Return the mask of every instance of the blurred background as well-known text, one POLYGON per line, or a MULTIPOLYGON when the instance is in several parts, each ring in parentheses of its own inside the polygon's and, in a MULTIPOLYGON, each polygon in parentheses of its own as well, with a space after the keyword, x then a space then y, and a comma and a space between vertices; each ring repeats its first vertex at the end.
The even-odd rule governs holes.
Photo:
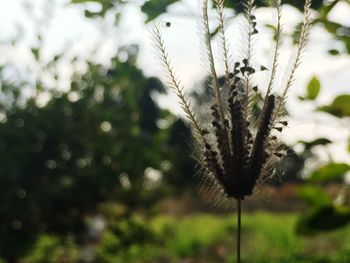
MULTIPOLYGON (((155 22, 161 24, 168 49, 178 73, 195 106, 208 99, 207 76, 201 66, 201 50, 196 24, 198 17, 196 0, 21 0, 9 1, 1 0, 0 19, 0 263, 75 262, 235 262, 235 205, 225 201, 213 204, 210 192, 203 183, 192 155, 191 131, 174 96, 165 85, 164 73, 155 57, 150 31, 155 22)), ((350 0, 313 0, 313 22, 310 41, 287 105, 290 122, 282 137, 288 153, 277 169, 277 176, 258 188, 254 196, 244 202, 242 251, 244 262, 350 262, 350 82, 350 0)), ((258 0, 256 13, 260 33, 254 40, 254 58, 257 68, 269 68, 274 40, 276 14, 267 1, 258 0)), ((278 76, 282 78, 300 29, 303 1, 286 1, 283 9, 284 39, 278 76)), ((234 59, 241 59, 243 29, 242 4, 239 0, 226 1, 228 33, 234 59)), ((217 20, 213 8, 210 13, 214 43, 218 52, 217 20)), ((266 70, 257 72, 258 83, 263 87, 266 79, 266 70)))

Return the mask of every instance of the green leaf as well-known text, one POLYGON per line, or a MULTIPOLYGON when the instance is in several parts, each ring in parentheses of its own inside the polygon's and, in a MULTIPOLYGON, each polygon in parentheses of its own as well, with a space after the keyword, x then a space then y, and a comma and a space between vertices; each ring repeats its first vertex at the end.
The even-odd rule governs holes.
POLYGON ((328 105, 320 107, 317 109, 320 111, 326 112, 335 116, 340 117, 350 117, 350 94, 344 94, 336 97, 329 107, 328 105))
POLYGON ((332 199, 321 189, 318 187, 309 185, 305 185, 297 188, 297 195, 302 198, 305 202, 313 206, 321 206, 328 205, 332 203, 332 199))
POLYGON ((324 20, 322 21, 326 29, 329 33, 333 34, 337 34, 337 31, 340 29, 338 28, 342 28, 342 24, 334 22, 328 20, 324 20))
POLYGON ((326 138, 318 138, 314 140, 309 142, 305 141, 299 141, 300 144, 301 142, 304 146, 304 149, 307 150, 311 149, 313 147, 320 145, 326 145, 331 143, 333 142, 326 138))
POLYGON ((335 181, 342 180, 345 173, 350 170, 350 165, 349 165, 345 163, 330 163, 318 169, 313 172, 312 173, 309 179, 312 181, 320 182, 335 181))
POLYGON ((116 4, 122 5, 124 1, 118 0, 114 2, 113 2, 109 0, 71 0, 70 2, 73 4, 78 4, 92 2, 97 3, 101 5, 101 9, 100 10, 96 12, 92 12, 88 10, 86 10, 84 11, 85 17, 90 18, 99 17, 99 16, 103 17, 110 9, 114 8, 116 4))
POLYGON ((316 99, 320 91, 321 86, 320 83, 319 79, 315 76, 313 77, 312 77, 307 86, 307 94, 306 98, 310 100, 312 100, 316 99))
POLYGON ((90 18, 92 18, 99 15, 99 12, 92 12, 88 10, 84 10, 84 13, 85 17, 90 18))
POLYGON ((323 20, 327 20, 325 21, 329 20, 327 18, 328 15, 333 9, 337 4, 338 2, 338 0, 337 0, 330 2, 331 3, 325 5, 323 4, 320 6, 319 11, 320 16, 322 19, 323 20))
POLYGON ((144 12, 148 17, 146 21, 147 22, 148 22, 154 19, 163 13, 166 12, 166 8, 171 4, 175 2, 177 2, 177 0, 153 0, 146 2, 141 8, 142 12, 144 12))
POLYGON ((38 60, 40 55, 40 49, 38 48, 31 48, 31 51, 35 59, 38 60))
POLYGON ((340 51, 336 49, 332 49, 328 50, 328 53, 331 55, 335 56, 340 54, 340 51))
POLYGON ((350 221, 350 209, 347 207, 343 207, 331 205, 327 205, 315 208, 300 218, 297 224, 296 230, 298 234, 306 235, 315 234, 319 232, 330 231, 346 226, 350 221))

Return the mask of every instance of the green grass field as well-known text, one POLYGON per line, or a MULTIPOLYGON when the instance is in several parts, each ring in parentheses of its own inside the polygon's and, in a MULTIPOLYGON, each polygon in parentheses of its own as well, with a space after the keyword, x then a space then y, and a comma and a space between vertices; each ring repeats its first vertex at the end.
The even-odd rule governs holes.
MULTIPOLYGON (((118 242, 117 238, 110 233, 106 233, 98 250, 99 262, 150 262, 154 263, 159 262, 209 262, 235 262, 235 215, 224 216, 205 214, 199 214, 176 218, 169 216, 158 216, 147 222, 137 219, 141 225, 147 225, 147 231, 151 231, 153 237, 140 244, 130 244, 127 249, 122 249, 117 253, 110 244, 118 242)), ((276 214, 264 212, 259 212, 252 214, 243 214, 243 230, 242 250, 243 262, 269 263, 274 262, 282 263, 293 262, 316 262, 320 263, 333 262, 345 263, 350 261, 350 226, 339 230, 307 237, 295 235, 295 226, 297 218, 296 214, 276 214)))

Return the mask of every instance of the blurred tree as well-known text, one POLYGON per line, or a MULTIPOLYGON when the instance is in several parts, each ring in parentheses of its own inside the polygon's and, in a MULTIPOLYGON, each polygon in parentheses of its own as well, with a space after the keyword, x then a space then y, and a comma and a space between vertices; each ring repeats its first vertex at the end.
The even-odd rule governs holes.
POLYGON ((164 180, 172 189, 174 193, 182 193, 187 190, 197 186, 200 180, 197 174, 198 171, 196 167, 195 157, 195 153, 192 152, 193 146, 189 140, 191 137, 191 131, 188 125, 182 119, 178 119, 172 124, 171 128, 168 141, 167 146, 171 155, 172 164, 168 171, 164 175, 164 180), (193 158, 189 158, 190 154, 193 158))
MULTIPOLYGON (((0 235, 0 255, 12 263, 31 246, 38 234, 46 232, 62 235, 72 234, 78 239, 85 228, 87 215, 94 213, 101 202, 112 200, 122 203, 129 210, 147 207, 160 197, 162 189, 153 186, 161 179, 153 174, 161 175, 165 161, 172 165, 179 160, 175 152, 184 152, 180 144, 174 153, 172 147, 180 133, 189 133, 188 128, 178 120, 178 128, 160 127, 158 121, 173 121, 174 117, 168 112, 160 110, 153 98, 155 93, 165 93, 164 88, 158 79, 145 77, 140 69, 136 69, 137 46, 119 49, 123 54, 124 61, 120 61, 119 56, 113 57, 111 67, 105 67, 91 62, 87 63, 87 71, 83 75, 75 74, 71 82, 71 88, 67 93, 54 90, 44 93, 51 98, 44 107, 40 101, 41 89, 23 105, 18 107, 21 98, 20 85, 1 80, 2 92, 0 134, 0 191, 1 195, 0 216, 1 220, 0 235)), ((172 170, 172 174, 181 176, 189 174, 180 170, 172 170)))

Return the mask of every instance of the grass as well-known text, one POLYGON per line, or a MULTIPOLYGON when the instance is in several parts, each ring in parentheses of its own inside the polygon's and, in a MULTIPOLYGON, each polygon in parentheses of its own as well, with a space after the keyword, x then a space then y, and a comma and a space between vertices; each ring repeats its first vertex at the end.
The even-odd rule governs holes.
MULTIPOLYGON (((243 214, 242 237, 242 256, 243 262, 255 262, 259 263, 276 262, 350 262, 350 226, 330 233, 324 233, 310 237, 303 237, 295 235, 295 224, 298 217, 294 214, 274 214, 262 212, 251 214, 243 214)), ((235 234, 236 232, 235 215, 222 216, 203 214, 184 217, 180 219, 167 216, 159 216, 153 219, 151 224, 156 234, 164 237, 163 250, 169 251, 168 255, 172 258, 167 262, 177 262, 181 259, 195 259, 195 262, 235 262, 235 234)))
MULTIPOLYGON (((177 218, 167 215, 158 215, 147 221, 139 216, 126 220, 117 220, 111 227, 104 231, 100 241, 96 246, 96 262, 103 263, 219 263, 236 263, 236 215, 218 215, 201 213, 177 218)), ((284 214, 280 213, 257 212, 255 213, 243 214, 242 227, 242 262, 248 263, 329 263, 333 262, 340 263, 350 263, 350 225, 339 230, 308 237, 299 236, 295 234, 295 225, 299 215, 291 213, 284 214)), ((33 250, 22 262, 34 263, 49 262, 61 262, 63 252, 65 256, 65 262, 78 262, 74 259, 78 254, 78 248, 70 244, 62 245, 58 238, 45 236, 38 241, 33 250), (74 257, 67 258, 68 254, 74 257)))

